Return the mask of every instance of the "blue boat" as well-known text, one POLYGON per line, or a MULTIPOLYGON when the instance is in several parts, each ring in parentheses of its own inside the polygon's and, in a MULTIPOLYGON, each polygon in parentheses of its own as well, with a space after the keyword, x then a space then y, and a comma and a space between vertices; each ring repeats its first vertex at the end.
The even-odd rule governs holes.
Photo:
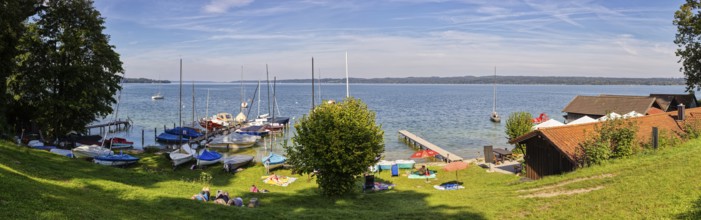
POLYGON ((195 155, 194 156, 194 157, 197 161, 198 166, 199 165, 210 165, 218 162, 222 159, 222 155, 219 153, 214 151, 210 151, 206 149, 203 149, 199 154, 195 155))
POLYGON ((262 159, 263 162, 265 167, 269 169, 271 169, 276 168, 281 166, 286 162, 287 158, 281 155, 273 153, 270 153, 269 155, 263 158, 262 159))
POLYGON ((250 126, 241 128, 236 130, 236 133, 243 134, 253 135, 260 136, 265 136, 269 134, 269 131, 264 128, 264 126, 259 126, 255 125, 257 126, 250 126))
POLYGON ((94 158, 94 162, 98 164, 104 165, 117 166, 122 166, 132 164, 138 162, 140 158, 127 154, 120 153, 120 154, 105 155, 101 156, 97 156, 94 158))
POLYGON ((202 134, 193 128, 189 127, 176 127, 172 129, 167 129, 166 128, 165 133, 172 134, 178 136, 182 134, 183 137, 188 138, 197 138, 203 135, 204 134, 202 134))
POLYGON ((157 141, 171 143, 178 143, 187 142, 189 139, 187 137, 183 136, 177 135, 166 133, 160 133, 156 138, 157 141))

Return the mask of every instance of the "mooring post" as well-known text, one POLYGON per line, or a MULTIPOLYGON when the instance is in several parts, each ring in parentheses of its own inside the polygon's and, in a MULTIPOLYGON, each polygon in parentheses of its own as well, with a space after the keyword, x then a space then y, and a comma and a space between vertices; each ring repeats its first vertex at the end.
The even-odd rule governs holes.
POLYGON ((144 138, 145 134, 145 130, 143 129, 142 130, 141 137, 142 147, 143 150, 145 144, 144 141, 145 143, 145 136, 144 138))
POLYGON ((154 141, 157 141, 157 128, 158 127, 154 128, 154 141))

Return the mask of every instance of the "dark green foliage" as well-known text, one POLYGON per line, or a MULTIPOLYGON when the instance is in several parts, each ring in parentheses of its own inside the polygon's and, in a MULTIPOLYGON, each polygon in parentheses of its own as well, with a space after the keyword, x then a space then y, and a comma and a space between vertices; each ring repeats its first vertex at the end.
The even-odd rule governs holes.
MULTIPOLYGON (((514 112, 509 115, 506 124, 506 134, 508 139, 513 139, 518 137, 531 131, 533 126, 532 115, 527 112, 514 112)), ((514 149, 514 153, 525 153, 525 146, 519 145, 514 149)))
POLYGON ((679 48, 675 53, 679 58, 678 62, 682 64, 680 71, 684 73, 686 80, 687 91, 693 91, 695 87, 697 90, 701 89, 701 66, 700 59, 701 61, 701 12, 698 10, 701 9, 701 3, 697 0, 687 0, 686 3, 681 6, 679 10, 675 12, 673 24, 677 26, 677 33, 674 42, 679 48))
POLYGON ((684 125, 683 127, 685 135, 684 135, 686 139, 695 139, 701 137, 701 123, 698 122, 700 121, 687 121, 684 125))
POLYGON ((610 119, 595 126, 595 132, 594 136, 580 144, 579 153, 579 166, 598 164, 609 159, 622 158, 632 155, 636 146, 635 140, 637 131, 637 126, 631 121, 623 119, 610 119))
POLYGON ((25 125, 34 123, 50 136, 62 135, 71 130, 82 131, 86 125, 98 117, 106 116, 112 112, 111 105, 117 101, 112 96, 120 89, 119 82, 121 78, 117 73, 123 73, 122 64, 113 46, 109 45, 109 37, 102 33, 104 20, 92 5, 92 1, 80 1, 54 0, 46 2, 33 21, 28 23, 26 33, 22 36, 18 47, 19 55, 14 59, 20 68, 8 78, 8 91, 12 98, 12 117, 15 123, 25 125))
POLYGON ((288 158, 288 163, 292 164, 295 172, 302 174, 308 174, 319 170, 317 182, 323 194, 331 196, 343 195, 353 191, 357 188, 355 184, 357 176, 367 171, 368 167, 374 164, 375 160, 384 151, 383 134, 381 127, 375 124, 375 115, 360 99, 347 98, 342 102, 334 104, 325 103, 314 108, 309 114, 302 117, 295 125, 297 133, 293 139, 293 146, 285 146, 288 158))
POLYGON ((6 93, 7 77, 16 70, 16 65, 13 59, 17 54, 16 48, 20 38, 23 34, 25 30, 24 22, 27 18, 35 13, 35 8, 37 5, 38 0, 0 0, 0 133, 4 133, 7 129, 8 124, 6 118, 7 107, 11 104, 8 103, 9 98, 6 93))

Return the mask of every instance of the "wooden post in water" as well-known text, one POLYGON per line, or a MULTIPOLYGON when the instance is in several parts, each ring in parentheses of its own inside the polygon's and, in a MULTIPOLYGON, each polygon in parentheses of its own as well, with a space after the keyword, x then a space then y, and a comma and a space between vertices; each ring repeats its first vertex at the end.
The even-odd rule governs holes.
POLYGON ((154 128, 154 141, 157 141, 157 128, 158 127, 154 128))
POLYGON ((143 128, 142 130, 141 139, 142 145, 142 149, 144 148, 145 142, 145 137, 144 139, 145 134, 145 130, 143 128))

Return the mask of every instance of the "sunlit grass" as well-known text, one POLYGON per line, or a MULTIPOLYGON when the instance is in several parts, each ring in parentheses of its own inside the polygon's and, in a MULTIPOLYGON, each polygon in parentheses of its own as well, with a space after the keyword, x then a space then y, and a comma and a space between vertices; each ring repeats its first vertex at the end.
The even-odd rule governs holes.
POLYGON ((276 174, 297 177, 297 181, 286 188, 263 184, 260 177, 265 175, 265 169, 258 164, 234 175, 227 173, 218 165, 199 170, 190 170, 187 165, 173 170, 163 154, 142 154, 139 164, 126 168, 105 167, 86 161, 67 158, 41 151, 19 147, 7 142, 0 143, 0 219, 44 218, 49 219, 112 219, 233 218, 256 219, 270 218, 309 219, 505 219, 531 218, 552 219, 575 218, 615 219, 622 218, 699 218, 701 213, 701 171, 695 165, 701 163, 701 158, 693 156, 701 153, 700 140, 693 140, 679 147, 665 150, 644 152, 626 159, 617 160, 563 175, 547 177, 539 181, 521 182, 517 176, 486 172, 475 165, 459 172, 458 179, 466 189, 453 191, 434 190, 433 185, 456 180, 455 173, 441 171, 439 167, 430 167, 439 171, 437 180, 409 179, 405 176, 393 177, 386 171, 376 175, 376 180, 396 184, 395 189, 382 192, 358 193, 344 197, 331 199, 320 196, 314 178, 290 174, 290 170, 275 170, 276 174), (213 177, 210 186, 213 193, 220 189, 228 192, 235 197, 242 197, 246 203, 252 197, 260 198, 261 206, 255 209, 231 207, 193 201, 188 198, 204 187, 199 178, 201 172, 209 172, 213 177), (545 198, 523 198, 538 193, 559 193, 602 186, 599 190, 573 195, 563 195, 545 198), (252 194, 247 191, 252 184, 272 192, 265 194, 252 194), (603 174, 611 174, 606 177, 594 178, 603 174))

